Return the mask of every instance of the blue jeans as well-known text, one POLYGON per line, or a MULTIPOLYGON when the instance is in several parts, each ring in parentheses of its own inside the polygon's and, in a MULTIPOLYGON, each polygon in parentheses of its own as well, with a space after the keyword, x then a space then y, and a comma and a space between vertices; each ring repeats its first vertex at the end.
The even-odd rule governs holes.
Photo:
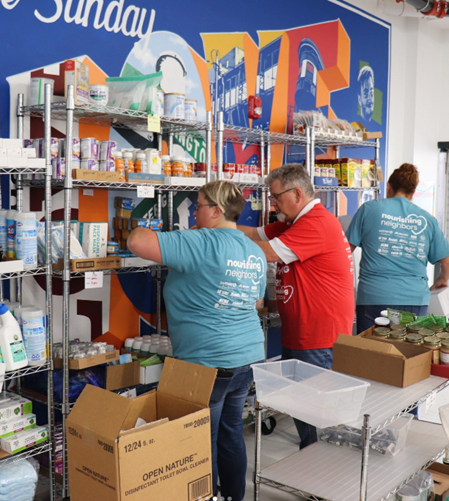
POLYGON ((380 316, 380 312, 389 308, 414 313, 419 316, 426 316, 428 306, 394 305, 356 305, 357 331, 358 334, 368 329, 374 325, 374 319, 380 316))
POLYGON ((221 377, 217 376, 209 404, 211 419, 212 462, 213 474, 213 491, 215 495, 217 488, 217 479, 220 478, 220 494, 225 500, 242 501, 245 495, 247 462, 245 442, 243 436, 243 426, 242 415, 246 398, 253 381, 253 374, 250 365, 232 370, 233 374, 229 377, 221 377))
MULTIPOLYGON (((295 359, 321 367, 328 369, 332 368, 333 349, 329 348, 308 350, 294 350, 282 347, 282 360, 295 359)), ((317 441, 316 427, 296 419, 294 419, 294 423, 298 432, 300 439, 300 450, 317 441)), ((307 405, 306 401, 303 405, 307 405)))

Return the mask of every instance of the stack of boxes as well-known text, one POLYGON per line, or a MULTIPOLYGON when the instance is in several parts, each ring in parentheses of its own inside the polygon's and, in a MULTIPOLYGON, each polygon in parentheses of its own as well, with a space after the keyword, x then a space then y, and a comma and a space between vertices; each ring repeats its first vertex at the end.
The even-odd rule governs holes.
POLYGON ((48 440, 48 426, 37 426, 36 421, 36 415, 32 413, 32 402, 25 398, 18 396, 13 393, 6 392, 2 397, 0 403, 0 448, 11 454, 15 454, 23 451, 33 446, 48 440))

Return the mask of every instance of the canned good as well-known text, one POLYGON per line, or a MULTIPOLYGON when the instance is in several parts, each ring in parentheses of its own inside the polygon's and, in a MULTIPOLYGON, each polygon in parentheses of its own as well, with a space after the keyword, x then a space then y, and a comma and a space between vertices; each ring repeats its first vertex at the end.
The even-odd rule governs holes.
POLYGON ((194 172, 196 177, 206 177, 207 168, 207 164, 206 163, 198 162, 194 164, 194 172))
POLYGON ((407 333, 405 340, 410 343, 418 345, 421 345, 423 342, 423 337, 421 334, 415 333, 409 333, 408 335, 407 333))
POLYGON ((193 99, 186 98, 184 102, 184 118, 187 120, 197 120, 197 100, 193 99))
POLYGON ((432 350, 432 363, 437 364, 441 363, 440 362, 440 350, 441 346, 440 339, 435 335, 427 337, 424 337, 423 342, 423 347, 427 348, 431 350, 432 350))
POLYGON ((180 93, 167 93, 164 97, 164 115, 170 117, 184 119, 185 94, 180 93))
POLYGON ((449 366, 449 339, 445 340, 447 339, 441 341, 440 356, 440 364, 445 366, 449 366))
POLYGON ((233 163, 224 163, 223 165, 223 169, 224 179, 232 179, 235 173, 236 169, 236 165, 233 163))
POLYGON ((373 330, 374 336, 377 336, 383 338, 388 338, 390 334, 390 329, 387 327, 375 327, 373 330))

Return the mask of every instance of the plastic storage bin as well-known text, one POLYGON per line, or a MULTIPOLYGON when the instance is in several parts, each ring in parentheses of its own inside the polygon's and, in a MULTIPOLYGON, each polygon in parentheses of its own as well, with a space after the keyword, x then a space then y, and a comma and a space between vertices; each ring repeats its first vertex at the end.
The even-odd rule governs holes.
MULTIPOLYGON (((395 456, 402 450, 405 445, 409 428, 413 418, 412 414, 405 413, 387 427, 374 434, 371 438, 370 449, 381 454, 395 456)), ((362 450, 362 430, 345 425, 339 425, 339 426, 322 429, 317 430, 318 439, 327 443, 340 446, 346 446, 353 449, 362 450)))
POLYGON ((263 405, 287 414, 317 427, 322 428, 353 422, 358 418, 363 400, 370 383, 339 373, 296 360, 277 361, 252 365, 256 387, 257 400, 263 405))

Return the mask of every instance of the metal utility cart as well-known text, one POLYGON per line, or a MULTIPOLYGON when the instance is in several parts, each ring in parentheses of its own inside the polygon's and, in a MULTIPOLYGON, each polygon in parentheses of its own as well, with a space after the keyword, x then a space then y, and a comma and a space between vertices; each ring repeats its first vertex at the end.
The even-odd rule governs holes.
POLYGON ((259 501, 260 485, 262 484, 312 500, 346 501, 359 499, 363 501, 381 501, 394 500, 396 492, 404 485, 444 454, 448 441, 441 425, 416 420, 412 421, 404 449, 395 456, 384 456, 370 451, 371 437, 388 426, 400 416, 404 410, 409 411, 421 404, 433 402, 436 393, 449 386, 448 379, 433 376, 405 388, 400 388, 372 381, 367 391, 358 420, 349 425, 362 430, 363 444, 362 452, 321 442, 317 442, 262 470, 260 465, 261 451, 261 418, 262 406, 256 404, 256 436, 254 482, 254 501, 259 501))

